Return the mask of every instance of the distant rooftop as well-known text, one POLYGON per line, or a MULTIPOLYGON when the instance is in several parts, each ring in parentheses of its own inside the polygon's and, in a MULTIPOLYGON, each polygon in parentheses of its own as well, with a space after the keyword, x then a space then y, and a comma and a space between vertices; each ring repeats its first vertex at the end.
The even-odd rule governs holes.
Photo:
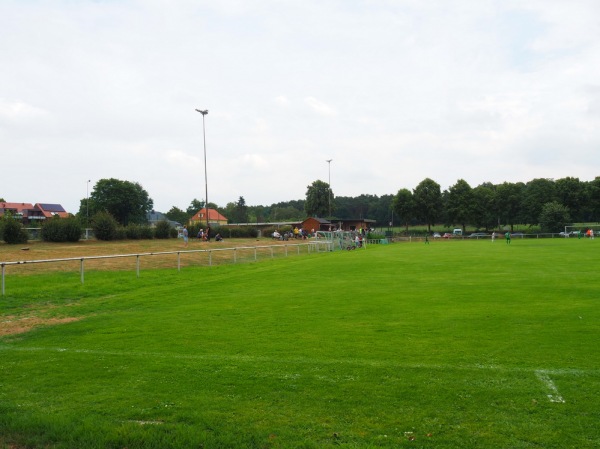
POLYGON ((40 207, 44 210, 48 212, 66 212, 64 208, 59 204, 39 203, 38 203, 40 207))

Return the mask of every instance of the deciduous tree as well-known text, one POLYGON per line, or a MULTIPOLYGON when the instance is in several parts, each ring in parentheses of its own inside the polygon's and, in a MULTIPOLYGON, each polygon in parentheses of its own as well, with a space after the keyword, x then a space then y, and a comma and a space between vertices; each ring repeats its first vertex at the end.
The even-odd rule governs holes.
POLYGON ((399 218, 400 222, 404 224, 407 232, 409 227, 410 222, 414 217, 414 201, 412 192, 410 190, 403 188, 405 189, 400 189, 394 197, 392 205, 393 210, 399 218))
MULTIPOLYGON (((90 195, 89 208, 89 212, 90 216, 102 211, 107 212, 113 216, 121 225, 125 226, 131 223, 142 224, 147 222, 147 213, 151 211, 153 206, 153 201, 148 194, 139 183, 119 180, 114 178, 102 179, 98 181, 90 195)), ((84 217, 88 211, 80 209, 79 215, 84 217)))
POLYGON ((431 226, 434 225, 441 215, 442 211, 442 196, 439 184, 429 178, 425 178, 413 191, 413 194, 416 218, 423 221, 428 227, 428 231, 431 232, 431 226))
POLYGON ((309 216, 325 217, 328 213, 329 209, 329 203, 330 197, 333 205, 333 193, 330 188, 329 184, 319 180, 313 182, 311 186, 307 186, 306 199, 304 207, 306 212, 309 216))
POLYGON ((473 190, 465 180, 459 179, 454 185, 450 187, 444 196, 445 200, 445 208, 449 222, 453 224, 460 224, 465 233, 467 223, 471 223, 474 215, 474 199, 473 190))
POLYGON ((543 231, 548 232, 556 232, 563 229, 566 225, 570 224, 571 219, 569 209, 565 206, 555 201, 543 205, 540 215, 540 226, 543 231))

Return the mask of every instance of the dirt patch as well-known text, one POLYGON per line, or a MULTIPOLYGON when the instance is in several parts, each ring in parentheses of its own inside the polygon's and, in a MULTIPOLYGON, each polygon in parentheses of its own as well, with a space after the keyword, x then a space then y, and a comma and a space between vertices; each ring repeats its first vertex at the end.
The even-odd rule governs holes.
POLYGON ((6 316, 0 318, 0 337, 10 335, 22 334, 30 331, 34 328, 42 326, 62 324, 77 321, 82 319, 81 317, 49 318, 43 318, 31 316, 25 317, 6 316))

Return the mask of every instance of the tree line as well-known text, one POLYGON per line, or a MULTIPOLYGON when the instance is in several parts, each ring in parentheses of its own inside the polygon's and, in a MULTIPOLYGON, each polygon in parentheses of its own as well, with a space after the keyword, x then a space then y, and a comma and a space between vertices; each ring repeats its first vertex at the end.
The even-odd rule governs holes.
MULTIPOLYGON (((266 223, 302 221, 308 216, 316 216, 334 221, 345 219, 373 219, 378 227, 426 225, 430 231, 432 226, 439 224, 489 230, 504 226, 512 227, 516 224, 538 226, 545 231, 554 232, 573 222, 600 222, 600 176, 588 182, 571 177, 556 180, 539 177, 528 182, 493 184, 488 182, 472 187, 462 178, 446 190, 442 190, 439 184, 429 178, 424 179, 413 189, 401 188, 397 193, 381 196, 365 194, 355 197, 335 196, 328 183, 318 180, 307 186, 305 199, 292 200, 265 205, 248 206, 243 196, 223 207, 209 202, 208 207, 217 210, 232 223, 266 223)), ((102 179, 97 182, 89 197, 81 200, 78 215, 83 224, 98 212, 108 212, 122 225, 147 223, 147 213, 153 210, 153 200, 139 183, 114 179, 102 179)), ((204 202, 193 198, 186 210, 173 205, 165 214, 169 219, 185 224, 190 217, 204 207, 204 202)))
POLYGON ((600 177, 596 177, 592 182, 582 182, 577 178, 569 177, 556 180, 544 178, 538 178, 525 183, 519 182, 515 183, 505 182, 501 184, 484 183, 473 188, 462 178, 446 190, 441 191, 439 184, 428 178, 424 180, 413 190, 402 189, 395 195, 392 208, 405 226, 415 222, 427 225, 429 230, 436 223, 459 225, 464 229, 469 226, 484 230, 496 229, 506 226, 513 230, 515 224, 538 226, 543 232, 555 232, 572 223, 594 223, 600 221, 600 177))

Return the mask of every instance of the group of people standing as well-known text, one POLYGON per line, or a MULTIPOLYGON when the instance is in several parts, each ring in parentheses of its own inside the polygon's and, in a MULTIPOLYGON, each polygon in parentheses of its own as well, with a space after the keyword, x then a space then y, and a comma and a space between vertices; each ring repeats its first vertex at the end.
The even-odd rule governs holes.
MULTIPOLYGON (((198 240, 210 242, 211 235, 210 234, 210 226, 205 229, 200 229, 197 235, 198 240)), ((187 246, 189 241, 189 233, 187 228, 184 224, 182 231, 182 235, 184 243, 184 246, 187 246)), ((220 233, 215 234, 215 241, 223 241, 222 237, 220 233)))
MULTIPOLYGON (((276 229, 272 234, 272 238, 278 240, 288 240, 292 238, 297 239, 307 239, 310 235, 307 230, 301 228, 295 227, 294 229, 287 232, 281 233, 276 229)), ((314 229, 311 234, 314 235, 314 229)))

